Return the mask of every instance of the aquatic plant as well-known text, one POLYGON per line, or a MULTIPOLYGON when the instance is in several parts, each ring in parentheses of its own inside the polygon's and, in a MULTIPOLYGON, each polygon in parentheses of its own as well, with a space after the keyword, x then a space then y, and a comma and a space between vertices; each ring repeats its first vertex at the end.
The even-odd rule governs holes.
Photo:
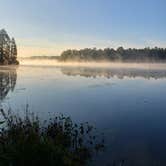
POLYGON ((0 123, 1 127, 0 138, 0 165, 5 166, 47 166, 79 166, 86 165, 90 160, 92 156, 96 151, 101 150, 104 146, 104 139, 98 139, 94 133, 94 128, 87 123, 83 124, 74 124, 70 117, 66 117, 62 115, 53 117, 47 121, 41 122, 38 117, 31 113, 27 109, 24 116, 20 116, 17 114, 13 114, 10 109, 7 113, 2 109, 0 109, 3 119, 0 123))

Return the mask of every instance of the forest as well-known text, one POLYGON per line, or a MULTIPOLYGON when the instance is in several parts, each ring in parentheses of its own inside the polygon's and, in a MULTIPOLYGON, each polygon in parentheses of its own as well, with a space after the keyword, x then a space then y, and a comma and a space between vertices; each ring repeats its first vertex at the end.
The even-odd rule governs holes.
POLYGON ((5 29, 1 29, 3 30, 0 30, 0 65, 8 65, 12 64, 17 65, 20 63, 17 60, 17 48, 16 43, 14 38, 10 38, 5 29))
POLYGON ((131 48, 125 49, 122 47, 120 47, 116 49, 110 48, 100 49, 92 48, 88 48, 77 50, 73 49, 73 50, 70 49, 63 52, 62 53, 59 59, 61 61, 76 61, 80 62, 98 61, 115 61, 130 62, 134 61, 135 62, 165 62, 166 60, 166 48, 157 48, 159 47, 149 48, 149 47, 141 49, 131 48))

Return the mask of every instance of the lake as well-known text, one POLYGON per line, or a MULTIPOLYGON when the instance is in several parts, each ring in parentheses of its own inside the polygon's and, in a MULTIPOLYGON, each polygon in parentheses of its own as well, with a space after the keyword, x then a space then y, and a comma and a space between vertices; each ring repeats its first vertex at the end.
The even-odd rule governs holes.
POLYGON ((70 117, 77 122, 88 122, 96 127, 99 132, 104 132, 106 147, 104 151, 97 155, 94 160, 93 165, 109 165, 118 164, 124 160, 124 165, 133 166, 151 166, 166 165, 166 69, 165 65, 143 65, 145 64, 131 65, 126 64, 121 66, 113 66, 105 65, 99 66, 92 65, 87 66, 71 65, 48 66, 36 65, 21 65, 18 67, 0 67, 0 104, 4 109, 12 108, 12 110, 20 113, 24 112, 26 104, 29 104, 29 109, 44 119, 48 118, 54 113, 58 114, 62 113, 70 117))

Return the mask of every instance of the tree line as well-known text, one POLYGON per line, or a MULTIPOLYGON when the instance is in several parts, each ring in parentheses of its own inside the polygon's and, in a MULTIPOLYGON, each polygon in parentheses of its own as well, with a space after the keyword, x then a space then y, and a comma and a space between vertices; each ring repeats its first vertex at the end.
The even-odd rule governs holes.
POLYGON ((0 30, 0 64, 6 65, 13 64, 18 64, 19 62, 17 60, 17 48, 16 43, 14 38, 11 38, 11 40, 5 29, 1 29, 3 30, 0 30))
POLYGON ((94 49, 88 48, 77 50, 73 49, 73 50, 70 49, 63 52, 62 53, 60 57, 60 61, 124 61, 128 62, 133 61, 141 62, 152 61, 150 62, 160 61, 162 62, 166 60, 166 48, 160 48, 156 47, 152 48, 146 47, 148 48, 139 49, 131 48, 125 49, 122 47, 120 47, 116 49, 110 48, 100 49, 92 48, 94 49))

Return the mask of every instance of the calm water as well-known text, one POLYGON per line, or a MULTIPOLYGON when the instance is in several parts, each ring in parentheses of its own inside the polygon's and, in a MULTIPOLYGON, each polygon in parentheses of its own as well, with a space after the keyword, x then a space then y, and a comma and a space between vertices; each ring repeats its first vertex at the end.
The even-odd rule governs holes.
POLYGON ((141 166, 166 165, 166 69, 145 69, 113 68, 75 67, 52 67, 30 66, 21 66, 17 68, 12 68, 0 67, 0 103, 2 107, 7 108, 11 107, 16 111, 22 113, 26 104, 29 104, 30 110, 35 112, 44 119, 48 118, 53 113, 62 113, 71 116, 72 119, 79 122, 89 122, 97 127, 97 129, 105 132, 106 147, 105 151, 99 155, 94 163, 96 165, 111 165, 114 161, 118 163, 121 160, 125 160, 125 165, 134 166, 141 166))

